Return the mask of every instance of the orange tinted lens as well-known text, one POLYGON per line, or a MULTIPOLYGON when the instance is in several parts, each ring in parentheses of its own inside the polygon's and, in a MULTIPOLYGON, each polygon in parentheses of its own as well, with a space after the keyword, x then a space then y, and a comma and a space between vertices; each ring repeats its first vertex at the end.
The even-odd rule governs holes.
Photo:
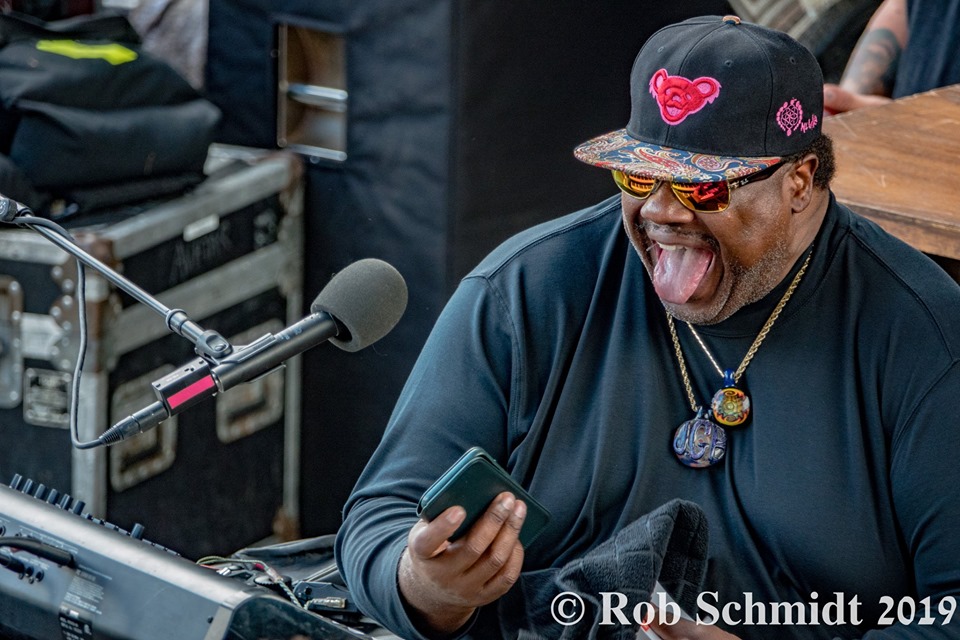
POLYGON ((710 182, 690 184, 676 183, 671 183, 671 188, 679 200, 689 209, 700 212, 720 212, 728 207, 730 195, 727 181, 710 182))
POLYGON ((636 198, 641 199, 647 198, 654 190, 658 182, 656 179, 629 175, 619 171, 613 171, 613 176, 616 183, 623 191, 636 198))

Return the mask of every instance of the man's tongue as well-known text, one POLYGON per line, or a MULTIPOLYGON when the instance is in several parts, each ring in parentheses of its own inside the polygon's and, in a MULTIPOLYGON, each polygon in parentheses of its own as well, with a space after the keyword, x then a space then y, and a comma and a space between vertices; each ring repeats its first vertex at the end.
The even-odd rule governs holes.
POLYGON ((713 255, 710 251, 685 247, 678 247, 674 249, 664 249, 660 251, 654 271, 653 279, 656 292, 663 301, 676 304, 684 304, 691 297, 705 275, 712 259, 713 255))

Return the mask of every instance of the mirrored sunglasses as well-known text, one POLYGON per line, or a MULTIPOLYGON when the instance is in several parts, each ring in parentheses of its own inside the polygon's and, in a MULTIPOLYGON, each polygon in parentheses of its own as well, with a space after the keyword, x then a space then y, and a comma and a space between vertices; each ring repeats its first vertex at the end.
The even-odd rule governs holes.
MULTIPOLYGON (((700 213, 714 213, 724 211, 729 205, 731 191, 747 184, 765 179, 774 174, 784 162, 782 161, 769 167, 737 179, 710 182, 690 183, 669 182, 671 190, 680 202, 689 210, 700 213)), ((618 187, 625 193, 639 200, 646 200, 663 181, 659 179, 632 175, 613 170, 613 177, 618 187)))

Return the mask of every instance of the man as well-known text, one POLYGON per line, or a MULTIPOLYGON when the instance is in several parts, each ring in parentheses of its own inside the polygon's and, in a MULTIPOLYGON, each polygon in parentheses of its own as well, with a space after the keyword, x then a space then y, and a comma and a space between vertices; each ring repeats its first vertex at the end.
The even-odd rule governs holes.
POLYGON ((825 84, 825 107, 828 112, 838 113, 867 106, 883 104, 897 98, 960 82, 960 1, 950 0, 884 0, 876 10, 854 50, 839 84, 825 84))
MULTIPOLYGON (((650 513, 677 498, 699 504, 709 524, 708 561, 700 589, 707 603, 731 615, 657 630, 664 637, 946 638, 960 635, 937 607, 942 597, 959 595, 960 468, 952 460, 955 402, 960 395, 960 289, 933 262, 836 203, 828 190, 833 161, 828 139, 821 136, 822 78, 814 57, 784 34, 727 17, 695 18, 657 31, 639 52, 631 76, 632 114, 627 128, 596 138, 575 150, 579 159, 610 170, 623 193, 586 210, 540 225, 504 243, 464 279, 444 310, 414 369, 381 442, 348 503, 337 543, 338 564, 362 608, 405 638, 459 637, 496 638, 529 622, 504 602, 556 596, 532 587, 534 578, 587 557, 650 513), (500 494, 464 538, 447 541, 465 515, 455 506, 428 523, 416 517, 417 498, 462 452, 477 444, 490 453, 553 515, 548 526, 526 550, 517 542, 527 508, 511 494, 500 494), (749 601, 768 607, 837 599, 846 603, 842 620, 743 624, 749 601), (886 631, 885 598, 904 603, 904 616, 886 631)), ((568 627, 527 629, 523 637, 557 637, 568 627)), ((549 187, 549 170, 534 166, 530 176, 549 187)))

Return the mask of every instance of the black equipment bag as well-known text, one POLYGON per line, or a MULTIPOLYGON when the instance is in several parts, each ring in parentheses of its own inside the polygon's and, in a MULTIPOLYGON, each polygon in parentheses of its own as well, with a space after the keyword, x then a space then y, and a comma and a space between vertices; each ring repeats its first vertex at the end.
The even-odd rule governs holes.
POLYGON ((20 122, 10 148, 10 157, 24 172, 35 187, 56 190, 72 187, 103 184, 106 178, 111 182, 186 172, 201 174, 211 140, 205 134, 216 124, 217 114, 209 102, 199 99, 175 105, 134 107, 109 111, 95 111, 29 101, 20 101, 20 122))
POLYGON ((139 37, 125 17, 118 15, 84 16, 48 23, 20 14, 0 15, 0 151, 10 157, 33 187, 60 195, 68 190, 180 174, 200 175, 221 111, 203 97, 167 63, 142 50, 139 37))

